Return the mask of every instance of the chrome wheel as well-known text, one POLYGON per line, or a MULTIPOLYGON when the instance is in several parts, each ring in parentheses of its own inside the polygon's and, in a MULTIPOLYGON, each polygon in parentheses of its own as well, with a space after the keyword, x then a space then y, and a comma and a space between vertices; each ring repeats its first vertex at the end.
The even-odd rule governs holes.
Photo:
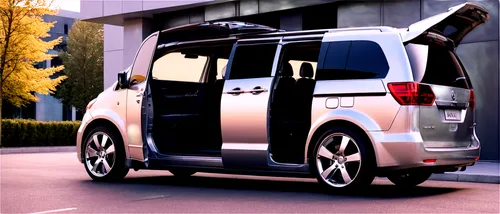
POLYGON ((332 133, 326 137, 321 142, 318 149, 317 148, 316 163, 317 169, 321 179, 331 186, 341 188, 351 184, 357 177, 361 168, 361 152, 359 146, 353 138, 343 133, 332 133))
POLYGON ((92 175, 99 177, 103 177, 107 175, 113 168, 116 159, 115 150, 115 145, 112 139, 106 133, 102 132, 95 132, 89 139, 86 145, 85 154, 85 158, 86 166, 92 175))

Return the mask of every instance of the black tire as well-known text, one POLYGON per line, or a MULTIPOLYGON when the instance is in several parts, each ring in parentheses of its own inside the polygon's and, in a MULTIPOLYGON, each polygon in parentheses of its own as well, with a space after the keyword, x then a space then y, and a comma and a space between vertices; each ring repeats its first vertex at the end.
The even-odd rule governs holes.
POLYGON ((186 169, 176 168, 175 169, 171 169, 168 171, 176 177, 188 177, 193 175, 197 172, 195 171, 190 169, 186 169))
POLYGON ((392 175, 388 176, 388 178, 391 182, 397 186, 406 187, 414 187, 428 180, 432 173, 428 172, 413 172, 411 173, 392 175))
POLYGON ((123 141, 120 136, 109 129, 103 126, 98 126, 89 132, 85 139, 83 143, 82 153, 84 165, 86 171, 91 178, 96 181, 119 181, 123 179, 127 174, 129 170, 126 166, 126 158, 123 141), (102 168, 97 172, 93 172, 90 167, 94 165, 97 161, 96 158, 100 158, 99 156, 95 157, 87 157, 87 151, 89 150, 89 144, 93 144, 90 148, 94 149, 94 150, 98 149, 93 140, 95 134, 100 143, 101 143, 104 135, 100 134, 106 134, 108 139, 106 142, 105 148, 102 149, 106 152, 109 151, 109 154, 106 154, 105 157, 107 161, 113 159, 111 166, 106 162, 110 168, 109 172, 105 172, 104 173, 105 169, 103 161, 101 161, 96 168, 102 168), (113 153, 109 150, 106 151, 106 147, 108 150, 112 145, 114 146, 114 151, 113 153), (111 144, 108 142, 113 142, 111 144), (115 157, 110 157, 113 155, 115 157))
MULTIPOLYGON (((354 190, 359 188, 368 186, 374 181, 376 165, 375 157, 372 151, 370 142, 358 133, 346 128, 334 127, 331 128, 321 135, 317 141, 312 152, 309 157, 309 163, 311 171, 316 177, 321 184, 333 190, 339 191, 350 190, 354 190), (331 177, 327 180, 321 175, 319 162, 323 162, 323 158, 318 158, 318 153, 321 146, 330 139, 334 139, 326 147, 333 143, 334 148, 337 148, 337 137, 342 141, 345 136, 349 137, 350 139, 344 152, 336 151, 340 155, 334 160, 329 160, 326 157, 326 161, 335 162, 331 166, 335 165, 337 162, 340 166, 330 173, 331 177), (353 153, 359 153, 360 162, 352 162, 346 161, 346 157, 350 157, 349 150, 354 151, 354 149, 358 149, 358 151, 353 153), (350 183, 345 182, 342 169, 350 175, 354 174, 350 173, 349 168, 356 168, 357 173, 351 179, 350 183), (338 171, 340 171, 341 177, 345 184, 336 183, 332 180, 336 175, 338 180, 340 180, 338 171), (349 166, 349 164, 353 164, 355 163, 360 165, 349 166), (354 148, 353 144, 358 146, 354 148), (344 162, 340 163, 342 159, 344 162)), ((320 168, 326 168, 322 163, 320 168)), ((342 142, 338 147, 340 149, 342 142)))

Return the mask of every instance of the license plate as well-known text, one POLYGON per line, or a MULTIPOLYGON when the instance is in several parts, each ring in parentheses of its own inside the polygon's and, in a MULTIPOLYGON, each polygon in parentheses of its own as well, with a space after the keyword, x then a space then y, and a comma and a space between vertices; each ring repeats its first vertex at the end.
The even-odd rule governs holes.
POLYGON ((445 116, 445 120, 458 121, 462 120, 461 119, 461 111, 459 110, 445 110, 444 112, 445 116))

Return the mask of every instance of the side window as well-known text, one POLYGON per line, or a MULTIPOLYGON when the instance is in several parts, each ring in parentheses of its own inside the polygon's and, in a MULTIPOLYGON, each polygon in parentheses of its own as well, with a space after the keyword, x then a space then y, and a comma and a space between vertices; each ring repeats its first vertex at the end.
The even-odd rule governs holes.
POLYGON ((153 79, 158 80, 189 82, 200 82, 201 77, 204 71, 205 66, 207 62, 208 57, 204 56, 188 54, 184 54, 179 52, 171 52, 161 57, 154 62, 152 72, 153 79))
POLYGON ((246 45, 238 46, 235 51, 234 57, 232 62, 230 74, 229 79, 242 79, 253 78, 270 77, 272 72, 272 68, 277 47, 277 44, 260 44, 258 45, 246 45))
POLYGON ((136 56, 136 58, 132 67, 132 72, 130 78, 130 85, 137 84, 145 81, 149 70, 153 54, 155 50, 158 36, 154 35, 144 42, 136 56))
POLYGON ((357 73, 355 77, 359 79, 384 78, 387 74, 389 70, 389 66, 387 60, 383 51, 377 43, 369 41, 353 41, 349 53, 349 55, 346 67, 346 70, 355 73, 357 73))
POLYGON ((321 42, 299 42, 297 43, 285 44, 283 51, 283 56, 281 60, 281 67, 285 63, 290 64, 292 69, 293 74, 293 78, 297 79, 305 77, 311 78, 314 77, 314 72, 316 71, 320 49, 321 42), (301 68, 304 64, 310 64, 313 70, 312 76, 308 76, 308 74, 305 76, 301 76, 300 72, 301 68))
POLYGON ((356 79, 367 79, 384 78, 387 74, 389 70, 389 66, 387 60, 383 51, 377 43, 370 41, 344 41, 340 42, 330 42, 328 45, 324 44, 322 48, 327 48, 324 57, 324 62, 317 72, 316 79, 319 80, 333 80, 356 79))

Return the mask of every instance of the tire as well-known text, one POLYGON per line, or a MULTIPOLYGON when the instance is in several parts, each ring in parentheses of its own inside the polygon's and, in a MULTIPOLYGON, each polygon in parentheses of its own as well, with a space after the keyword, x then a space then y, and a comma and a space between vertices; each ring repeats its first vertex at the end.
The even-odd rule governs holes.
POLYGON ((189 169, 181 169, 175 168, 177 169, 171 169, 169 170, 171 174, 172 174, 176 177, 188 177, 193 175, 197 172, 196 171, 189 169))
POLYGON ((433 174, 429 172, 414 172, 412 173, 400 174, 396 175, 392 175, 388 176, 388 178, 391 182, 397 186, 406 187, 414 187, 426 181, 433 174))
POLYGON ((375 173, 376 164, 374 155, 368 147, 371 144, 359 134, 346 128, 334 127, 322 134, 315 146, 309 162, 312 171, 320 183, 333 190, 351 190, 370 185, 375 177, 375 173))
POLYGON ((129 171, 125 163, 126 159, 123 141, 120 136, 104 126, 98 126, 89 132, 84 142, 84 146, 82 149, 84 166, 89 176, 96 181, 118 181, 123 179, 129 171))

